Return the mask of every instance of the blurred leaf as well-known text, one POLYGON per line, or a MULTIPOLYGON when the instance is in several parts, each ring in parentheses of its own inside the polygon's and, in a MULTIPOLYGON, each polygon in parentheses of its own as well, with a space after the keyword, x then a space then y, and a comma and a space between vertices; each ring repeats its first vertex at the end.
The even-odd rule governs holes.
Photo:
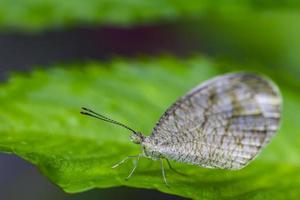
POLYGON ((20 29, 36 30, 51 27, 62 27, 77 24, 103 24, 126 25, 141 23, 168 21, 172 21, 179 18, 192 18, 202 16, 208 13, 223 13, 227 15, 233 12, 242 14, 246 12, 272 10, 278 10, 283 11, 288 10, 293 11, 299 9, 300 4, 297 0, 281 1, 272 1, 266 0, 258 1, 254 0, 228 1, 189 0, 185 1, 155 0, 150 1, 142 0, 88 0, 84 1, 76 0, 67 0, 63 1, 57 0, 0 0, 0 26, 20 29))
POLYGON ((284 80, 291 87, 300 88, 300 82, 298 77, 300 73, 300 58, 299 54, 300 50, 300 13, 289 10, 281 11, 276 11, 270 11, 258 12, 232 13, 229 15, 209 15, 188 23, 182 23, 177 30, 179 36, 177 40, 189 47, 197 45, 195 49, 200 49, 204 52, 219 58, 223 58, 227 61, 230 59, 235 62, 246 63, 251 68, 250 62, 255 64, 260 63, 262 68, 284 80))
MULTIPOLYGON (((187 91, 197 84, 222 72, 227 68, 200 57, 191 58, 184 61, 166 57, 157 59, 117 60, 107 64, 91 63, 85 65, 61 66, 46 70, 37 70, 30 74, 12 76, 9 82, 0 86, 0 151, 15 154, 38 166, 41 172, 66 191, 71 193, 83 191, 93 188, 102 188, 122 185, 143 188, 153 188, 168 193, 196 199, 218 199, 225 198, 248 199, 299 199, 300 193, 300 138, 298 134, 300 99, 298 92, 280 84, 284 99, 284 111, 283 122, 281 130, 259 157, 243 170, 237 171, 215 170, 177 163, 173 163, 174 167, 188 176, 180 176, 167 169, 167 177, 171 187, 166 187, 162 179, 159 163, 146 159, 141 160, 138 168, 132 178, 128 182, 124 180, 132 167, 130 161, 116 169, 111 169, 112 165, 129 155, 137 155, 140 151, 140 147, 129 141, 129 131, 89 118, 79 115, 81 105, 90 107, 149 135, 153 127, 160 116, 170 104, 187 91)), ((281 79, 275 80, 281 84, 281 79)))

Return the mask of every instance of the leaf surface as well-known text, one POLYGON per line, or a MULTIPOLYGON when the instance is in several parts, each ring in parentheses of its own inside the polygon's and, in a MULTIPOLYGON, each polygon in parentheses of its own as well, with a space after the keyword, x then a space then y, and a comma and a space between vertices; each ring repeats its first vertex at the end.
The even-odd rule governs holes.
POLYGON ((34 164, 54 183, 69 193, 81 192, 89 189, 113 187, 121 185, 142 188, 152 188, 168 193, 196 199, 224 199, 228 198, 247 199, 298 199, 300 192, 300 141, 298 124, 300 105, 300 97, 298 93, 282 84, 280 79, 275 80, 281 89, 284 100, 282 128, 258 158, 245 168, 239 171, 214 170, 173 162, 173 167, 187 175, 183 177, 167 169, 167 177, 170 187, 166 187, 163 181, 159 162, 141 158, 138 168, 132 178, 127 181, 123 180, 130 172, 132 165, 130 161, 115 169, 110 168, 126 156, 140 153, 140 147, 130 142, 129 137, 130 133, 126 130, 79 114, 81 106, 89 107, 116 120, 123 122, 147 135, 150 134, 156 122, 170 104, 193 87, 202 82, 217 75, 237 68, 225 68, 219 64, 200 57, 196 57, 183 60, 167 57, 155 58, 157 59, 116 60, 109 63, 89 63, 82 65, 59 65, 47 70, 37 70, 25 75, 14 74, 8 82, 0 86, 0 151, 8 153, 13 153, 34 164))

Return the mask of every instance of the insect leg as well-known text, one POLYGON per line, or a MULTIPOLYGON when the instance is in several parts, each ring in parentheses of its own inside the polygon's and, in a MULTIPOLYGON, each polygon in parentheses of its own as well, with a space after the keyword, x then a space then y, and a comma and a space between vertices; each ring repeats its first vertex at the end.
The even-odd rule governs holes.
POLYGON ((171 165, 170 161, 166 158, 165 158, 167 162, 170 169, 171 170, 176 173, 182 176, 186 176, 186 174, 180 172, 174 169, 171 165))
POLYGON ((129 159, 132 158, 139 158, 140 156, 141 155, 137 155, 133 156, 128 156, 116 164, 111 167, 113 168, 117 168, 118 167, 129 159))
POLYGON ((125 179, 126 180, 128 180, 133 174, 138 165, 139 159, 140 159, 140 155, 138 155, 136 160, 134 160, 134 166, 130 173, 125 179))
POLYGON ((167 182, 167 181, 164 168, 163 164, 163 160, 164 159, 160 158, 160 161, 162 173, 163 178, 166 185, 169 186, 167 182))

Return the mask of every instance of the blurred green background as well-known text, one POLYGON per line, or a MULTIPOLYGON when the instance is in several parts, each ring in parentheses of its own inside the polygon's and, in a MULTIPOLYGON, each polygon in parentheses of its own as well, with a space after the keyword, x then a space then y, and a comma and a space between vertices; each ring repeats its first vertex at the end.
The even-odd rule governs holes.
MULTIPOLYGON (((129 59, 128 63, 145 58, 154 59, 159 58, 163 55, 170 56, 173 63, 189 60, 194 57, 200 57, 214 64, 203 67, 203 71, 212 67, 216 74, 236 70, 256 71, 270 76, 285 92, 292 101, 285 103, 289 106, 285 115, 289 117, 286 123, 291 123, 290 128, 286 128, 283 134, 290 134, 287 140, 277 141, 272 149, 278 151, 278 156, 274 153, 275 159, 286 157, 298 169, 300 161, 298 157, 300 151, 297 124, 298 118, 297 113, 300 84, 299 76, 300 72, 300 14, 298 1, 245 0, 241 1, 165 1, 155 0, 150 2, 146 1, 128 0, 122 1, 116 0, 110 1, 90 0, 84 1, 0 0, 0 79, 4 88, 14 87, 15 72, 21 73, 24 77, 31 78, 31 74, 38 70, 48 71, 57 66, 66 70, 87 67, 86 63, 102 63, 98 67, 109 67, 110 63, 120 58, 129 59)), ((120 198, 137 199, 141 198, 146 199, 170 199, 181 198, 154 191, 127 188, 99 189, 74 195, 67 195, 41 175, 35 167, 17 157, 12 155, 0 154, 0 172, 1 196, 5 199, 111 199, 120 198)), ((171 101, 191 86, 190 82, 172 95, 160 105, 162 109, 171 101)), ((290 190, 285 199, 297 199, 299 194, 294 190, 290 190)), ((10 95, 11 100, 22 103, 19 95, 10 95)), ((260 199, 266 196, 253 195, 249 193, 247 197, 260 199)), ((184 68, 185 63, 175 67, 173 73, 178 73, 180 67, 184 68)), ((199 82, 211 77, 207 75, 200 75, 199 82)), ((142 70, 141 77, 150 77, 146 70, 142 70)), ((152 127, 152 120, 150 124, 141 123, 140 127, 152 127)), ((18 85, 20 91, 27 91, 18 85)), ((13 114, 17 114, 18 110, 14 109, 13 114)), ((118 113, 118 109, 114 109, 114 113, 118 113)), ((165 73, 165 79, 170 78, 165 73)), ((158 116, 158 110, 153 119, 158 116)), ((300 176, 295 174, 296 180, 300 176)), ((0 93, 5 98, 4 92, 0 93)))

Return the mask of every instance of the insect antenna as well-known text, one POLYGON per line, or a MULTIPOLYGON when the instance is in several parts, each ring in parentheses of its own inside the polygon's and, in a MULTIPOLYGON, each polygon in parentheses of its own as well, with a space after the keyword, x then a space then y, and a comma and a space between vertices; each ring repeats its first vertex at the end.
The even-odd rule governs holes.
POLYGON ((115 124, 122 127, 127 129, 131 131, 135 134, 138 133, 135 130, 122 123, 111 119, 92 110, 84 107, 82 107, 82 111, 80 113, 84 115, 85 115, 105 121, 109 123, 115 124))

